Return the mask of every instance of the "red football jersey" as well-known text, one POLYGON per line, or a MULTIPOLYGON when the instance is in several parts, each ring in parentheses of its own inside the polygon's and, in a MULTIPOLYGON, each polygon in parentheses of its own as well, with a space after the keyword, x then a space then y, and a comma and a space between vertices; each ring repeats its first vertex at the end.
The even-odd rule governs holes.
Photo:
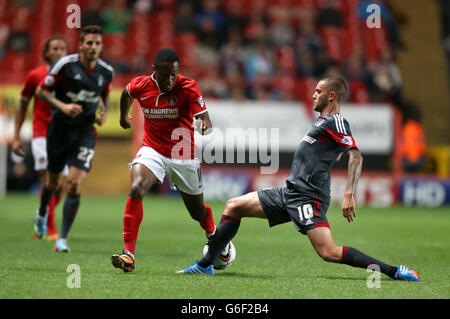
MULTIPOLYGON (((34 101, 33 112, 33 138, 40 137, 46 137, 47 133, 47 129, 49 124, 51 120, 51 106, 47 104, 39 98, 35 97, 34 101)), ((24 86, 20 94, 20 98, 27 101, 32 98, 39 83, 44 79, 47 74, 48 70, 48 65, 43 65, 33 69, 28 73, 26 77, 24 86)))
POLYGON ((152 75, 150 76, 141 76, 134 78, 127 84, 126 88, 130 96, 138 100, 144 115, 145 120, 144 127, 144 134, 142 145, 151 147, 164 156, 170 158, 193 159, 195 150, 194 147, 194 132, 192 126, 194 116, 196 116, 207 111, 203 98, 196 82, 180 74, 176 85, 168 92, 161 92, 157 82, 152 75))

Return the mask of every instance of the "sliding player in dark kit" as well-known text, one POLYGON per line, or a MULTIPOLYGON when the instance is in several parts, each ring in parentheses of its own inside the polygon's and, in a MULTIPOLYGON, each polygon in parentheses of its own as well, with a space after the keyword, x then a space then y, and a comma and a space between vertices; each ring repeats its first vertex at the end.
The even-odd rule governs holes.
POLYGON ((340 105, 347 94, 347 84, 342 78, 335 76, 327 76, 317 84, 313 97, 315 111, 321 114, 303 138, 295 154, 291 168, 285 187, 265 189, 231 199, 227 202, 223 216, 216 232, 209 244, 208 253, 198 262, 183 270, 178 271, 179 274, 214 274, 213 263, 230 240, 236 235, 243 217, 252 217, 268 219, 270 226, 292 221, 297 230, 308 237, 312 245, 320 257, 329 262, 341 263, 356 267, 366 268, 370 265, 377 265, 381 272, 396 280, 420 281, 418 273, 403 266, 393 266, 386 264, 351 247, 335 245, 326 215, 330 200, 330 169, 340 154, 345 153, 349 154, 348 173, 348 181, 342 206, 343 216, 351 223, 356 217, 354 195, 362 168, 363 159, 352 137, 349 124, 340 113, 340 105))

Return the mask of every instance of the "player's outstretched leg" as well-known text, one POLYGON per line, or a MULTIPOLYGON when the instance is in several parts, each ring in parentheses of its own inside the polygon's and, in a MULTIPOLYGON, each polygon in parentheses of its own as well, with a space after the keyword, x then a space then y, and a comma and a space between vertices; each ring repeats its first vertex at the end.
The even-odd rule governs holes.
POLYGON ((133 254, 126 250, 119 254, 115 254, 111 256, 111 262, 114 267, 122 269, 125 272, 131 272, 135 269, 134 256, 133 254))
POLYGON ((410 270, 404 266, 392 266, 385 263, 365 254, 354 248, 345 246, 336 246, 332 238, 330 229, 326 227, 319 227, 307 231, 307 234, 312 244, 319 256, 326 261, 331 262, 346 264, 353 267, 366 268, 370 265, 377 265, 380 271, 381 272, 393 279, 400 280, 420 281, 419 277, 415 271, 410 270))

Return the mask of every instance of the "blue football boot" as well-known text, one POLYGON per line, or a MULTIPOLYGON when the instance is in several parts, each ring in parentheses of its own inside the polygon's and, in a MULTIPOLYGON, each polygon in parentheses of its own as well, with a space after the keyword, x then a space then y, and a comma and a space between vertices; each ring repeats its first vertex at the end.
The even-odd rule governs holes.
POLYGON ((47 213, 44 218, 39 218, 39 216, 37 215, 34 221, 34 230, 33 237, 38 240, 39 240, 43 239, 46 233, 47 229, 47 213))
POLYGON ((212 264, 205 268, 200 266, 197 261, 196 262, 187 268, 176 272, 178 274, 201 274, 214 275, 214 268, 212 264))
POLYGON ((397 267, 397 271, 394 277, 395 280, 399 280, 410 281, 420 282, 421 281, 419 276, 417 272, 408 268, 404 265, 401 265, 397 267))

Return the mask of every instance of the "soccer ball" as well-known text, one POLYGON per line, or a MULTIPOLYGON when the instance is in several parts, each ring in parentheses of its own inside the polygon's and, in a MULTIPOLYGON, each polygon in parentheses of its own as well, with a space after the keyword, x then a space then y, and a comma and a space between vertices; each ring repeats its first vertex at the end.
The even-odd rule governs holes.
MULTIPOLYGON (((214 269, 221 270, 225 269, 231 266, 234 261, 236 257, 236 251, 235 247, 231 241, 230 241, 222 252, 217 259, 213 262, 214 269)), ((205 256, 208 251, 210 245, 206 244, 205 245, 203 249, 203 256, 205 256)))

